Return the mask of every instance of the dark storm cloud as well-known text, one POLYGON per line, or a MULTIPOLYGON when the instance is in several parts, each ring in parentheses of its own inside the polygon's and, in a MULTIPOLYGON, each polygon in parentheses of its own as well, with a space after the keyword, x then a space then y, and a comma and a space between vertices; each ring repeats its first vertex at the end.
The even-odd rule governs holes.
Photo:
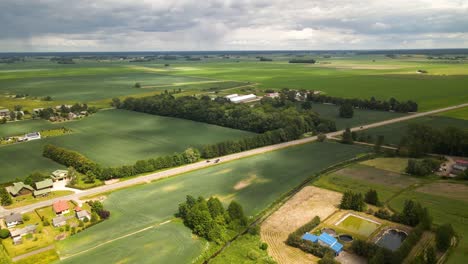
POLYGON ((271 0, 267 1, 231 0, 226 1, 212 0, 197 1, 181 0, 168 1, 164 0, 76 0, 72 1, 56 0, 1 0, 0 5, 0 51, 27 49, 48 50, 89 49, 98 50, 109 49, 113 50, 120 49, 249 49, 262 48, 266 49, 293 48, 346 48, 378 48, 386 46, 390 48, 412 41, 419 44, 453 46, 462 46, 467 44, 468 18, 468 3, 462 0, 392 0, 388 1, 378 0, 271 0), (318 37, 324 41, 317 41, 318 37))

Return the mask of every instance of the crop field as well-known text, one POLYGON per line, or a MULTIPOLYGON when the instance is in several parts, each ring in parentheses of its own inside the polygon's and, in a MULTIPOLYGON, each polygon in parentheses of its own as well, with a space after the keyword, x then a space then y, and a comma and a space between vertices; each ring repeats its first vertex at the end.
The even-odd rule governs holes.
POLYGON ((443 129, 449 127, 455 127, 463 129, 468 130, 468 122, 465 120, 450 117, 442 116, 427 116, 423 117, 417 118, 411 120, 395 123, 388 125, 369 129, 364 132, 367 134, 371 134, 375 138, 380 135, 383 135, 385 139, 385 143, 395 145, 399 144, 402 137, 406 134, 407 128, 409 124, 421 124, 429 126, 438 129, 443 129))
POLYGON ((46 121, 25 121, 2 125, 2 134, 11 136, 24 133, 45 129, 64 127, 71 129, 73 133, 66 135, 0 147, 0 166, 5 174, 2 173, 0 182, 10 181, 16 178, 21 178, 34 171, 45 171, 49 172, 61 167, 56 163, 42 157, 43 147, 47 144, 54 144, 80 152, 89 158, 103 165, 112 166, 132 164, 138 160, 170 154, 182 151, 189 147, 199 147, 205 144, 220 142, 229 139, 237 139, 251 134, 252 133, 207 124, 180 119, 164 117, 122 110, 109 110, 99 112, 82 120, 53 124, 46 121))
POLYGON ((435 224, 451 223, 456 231, 460 236, 460 243, 455 249, 449 258, 447 263, 464 263, 468 256, 468 229, 465 224, 468 220, 468 213, 466 209, 468 205, 468 188, 464 183, 441 181, 435 181, 427 179, 420 179, 402 175, 394 177, 391 181, 388 176, 384 178, 379 179, 382 174, 375 172, 374 178, 370 178, 369 171, 364 165, 350 166, 356 173, 348 173, 348 176, 343 175, 340 171, 320 177, 313 183, 316 186, 342 192, 349 190, 365 193, 370 187, 378 191, 380 199, 388 204, 394 210, 401 211, 404 205, 404 201, 408 199, 412 199, 419 202, 424 206, 428 208, 435 224), (401 183, 409 184, 405 187, 401 183))
POLYGON ((421 110, 426 110, 438 108, 468 101, 468 95, 464 91, 465 84, 468 80, 466 73, 467 64, 451 65, 430 64, 425 61, 409 62, 386 59, 373 64, 371 57, 367 61, 354 57, 346 61, 334 61, 328 64, 304 65, 290 65, 286 61, 274 62, 248 62, 242 61, 238 63, 209 63, 193 65, 188 69, 176 71, 174 74, 203 76, 210 78, 220 78, 232 80, 257 82, 260 87, 281 89, 285 87, 297 89, 320 90, 330 95, 351 98, 369 98, 373 96, 379 99, 386 99, 394 97, 400 100, 412 100, 418 102, 421 110), (429 74, 425 75, 418 74, 417 69, 428 69, 429 74))
MULTIPOLYGON (((172 218, 177 209, 177 205, 182 202, 187 194, 197 196, 202 195, 206 197, 213 195, 219 197, 225 205, 234 199, 243 205, 246 215, 253 216, 260 212, 286 192, 315 173, 335 163, 349 159, 361 153, 366 152, 366 148, 355 146, 347 146, 335 143, 314 143, 263 154, 243 159, 166 179, 149 184, 137 186, 111 193, 104 202, 105 206, 111 211, 112 217, 104 222, 61 242, 57 245, 59 253, 62 257, 70 256, 97 246, 100 244, 172 218)), ((69 259, 74 263, 81 263, 85 255, 94 254, 95 248, 69 259)), ((128 245, 130 237, 120 239, 119 243, 128 245)), ((145 246, 139 242, 134 242, 134 247, 145 246)), ((106 259, 107 255, 100 253, 99 258, 106 259)), ((121 254, 131 253, 131 248, 121 254)), ((173 243, 168 240, 161 245, 173 243)), ((149 255, 142 254, 138 256, 143 258, 149 255)), ((166 246, 162 246, 159 250, 164 251, 166 246)), ((187 240, 187 246, 193 242, 187 240)), ((107 244, 112 247, 113 242, 107 244)), ((159 261, 153 258, 154 263, 159 261)))
POLYGON ((313 104, 312 110, 318 113, 320 117, 328 119, 335 121, 338 130, 344 129, 347 127, 354 127, 366 124, 373 123, 381 121, 400 117, 406 115, 401 113, 395 113, 383 111, 378 111, 358 109, 354 109, 354 116, 351 118, 343 118, 339 117, 339 107, 334 105, 322 104, 313 104))
MULTIPOLYGON (((50 96, 58 100, 95 101, 120 96, 142 94, 155 91, 171 90, 185 84, 202 85, 208 82, 231 81, 256 83, 261 88, 285 88, 319 90, 334 96, 353 98, 369 98, 373 96, 379 99, 388 99, 394 97, 400 100, 413 100, 419 103, 421 110, 435 109, 468 101, 468 96, 464 91, 468 79, 467 70, 468 66, 464 63, 454 64, 439 62, 435 63, 421 57, 390 59, 383 56, 349 56, 325 59, 315 56, 318 61, 315 65, 286 63, 293 57, 282 54, 273 56, 274 62, 259 62, 252 56, 241 56, 235 59, 227 60, 212 58, 194 62, 178 60, 170 61, 170 67, 163 67, 169 62, 161 60, 148 63, 137 63, 126 61, 99 61, 78 60, 74 65, 60 65, 44 60, 31 60, 6 66, 0 64, 0 93, 27 93, 33 96, 50 96), (137 89, 132 86, 139 81, 145 89, 137 89), (427 70, 428 74, 417 74, 418 69, 427 70)), ((197 86, 189 88, 197 91, 197 86)))
POLYGON ((439 116, 449 117, 457 119, 468 120, 468 107, 463 107, 465 108, 462 108, 450 111, 444 112, 437 115, 439 116))

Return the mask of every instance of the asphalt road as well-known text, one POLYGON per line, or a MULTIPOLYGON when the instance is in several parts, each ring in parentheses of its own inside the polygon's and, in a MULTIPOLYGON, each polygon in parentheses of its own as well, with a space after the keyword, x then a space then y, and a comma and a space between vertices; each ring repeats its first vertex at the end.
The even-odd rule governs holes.
MULTIPOLYGON (((217 163, 214 162, 217 158, 211 160, 211 162, 202 161, 195 163, 179 167, 157 172, 108 185, 101 186, 86 190, 82 192, 56 198, 13 209, 0 209, 0 217, 3 217, 12 213, 25 213, 43 207, 48 206, 59 200, 78 200, 83 197, 95 195, 127 187, 138 184, 144 184, 156 180, 173 176, 191 171, 208 167, 238 159, 267 152, 316 141, 318 137, 314 136, 306 138, 268 146, 250 150, 225 156, 219 157, 220 161, 217 163)), ((404 121, 420 117, 434 114, 451 110, 468 106, 468 103, 458 105, 426 112, 416 113, 397 118, 352 128, 351 131, 359 131, 404 121)), ((333 132, 328 134, 327 137, 334 137, 342 134, 343 130, 333 132)))

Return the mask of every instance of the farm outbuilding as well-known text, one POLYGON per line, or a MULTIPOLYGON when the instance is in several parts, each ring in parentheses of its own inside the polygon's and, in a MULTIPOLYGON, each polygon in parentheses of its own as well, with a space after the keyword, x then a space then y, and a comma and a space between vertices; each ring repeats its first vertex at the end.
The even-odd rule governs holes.
POLYGON ((336 255, 339 255, 343 248, 343 245, 337 241, 337 239, 330 235, 324 232, 317 236, 309 233, 305 233, 302 237, 303 241, 304 240, 310 241, 314 243, 318 243, 323 246, 329 247, 330 248, 334 251, 336 255))

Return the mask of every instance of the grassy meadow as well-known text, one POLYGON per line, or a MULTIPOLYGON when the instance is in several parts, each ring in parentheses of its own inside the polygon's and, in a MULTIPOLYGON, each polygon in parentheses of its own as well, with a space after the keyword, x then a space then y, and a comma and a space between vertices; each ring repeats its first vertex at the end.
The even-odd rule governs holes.
MULTIPOLYGON (((178 204, 184 200, 187 193, 196 196, 202 195, 206 197, 213 195, 219 197, 225 205, 234 199, 242 204, 247 216, 254 216, 263 210, 282 195, 315 173, 338 162, 352 158, 361 153, 366 152, 366 148, 342 145, 337 143, 314 143, 263 154, 184 174, 179 176, 121 190, 111 193, 104 202, 105 207, 111 211, 111 218, 100 224, 92 227, 68 239, 58 243, 57 248, 61 257, 72 256, 82 251, 87 250, 103 243, 158 223, 172 219, 178 204)), ((104 254, 97 248, 70 258, 66 263, 81 263, 91 254, 96 254, 96 258, 104 260, 109 258, 112 253, 104 254), (101 252, 98 256, 96 251, 101 252)), ((160 252, 174 247, 174 243, 184 248, 194 244, 192 240, 183 241, 168 239, 161 243, 160 252)), ((120 252, 122 261, 132 253, 133 248, 144 247, 144 242, 135 241, 132 248, 127 247, 120 252)), ((118 244, 127 245, 133 240, 131 236, 118 240, 118 244)), ((153 252, 148 251, 135 257, 146 258, 153 252)), ((161 262, 152 255, 153 262, 161 262)), ((105 245, 112 248, 114 241, 105 245)))
POLYGON ((370 167, 365 164, 382 167, 379 163, 384 162, 388 163, 387 159, 384 160, 376 159, 353 165, 333 173, 322 176, 315 181, 312 185, 341 192, 350 190, 364 193, 371 188, 377 191, 381 201, 394 210, 400 211, 403 209, 405 200, 412 199, 419 202, 424 206, 428 208, 435 224, 438 225, 448 223, 452 224, 460 239, 459 244, 453 251, 450 256, 447 263, 454 264, 460 264, 465 263, 468 256, 468 229, 465 224, 468 220, 468 214, 466 210, 468 203, 468 185, 458 181, 436 180, 433 178, 417 178, 393 172, 402 166, 400 158, 390 166, 391 171, 370 167))
POLYGON ((132 164, 138 160, 170 154, 182 151, 189 147, 200 147, 205 144, 220 142, 230 139, 236 139, 253 134, 252 133, 181 119, 164 117, 122 110, 108 110, 99 112, 84 119, 53 124, 46 121, 32 120, 10 123, 1 126, 2 130, 0 136, 11 136, 39 130, 64 127, 71 129, 73 133, 65 135, 0 147, 0 165, 2 172, 0 182, 5 182, 24 177, 34 171, 50 172, 62 166, 48 159, 42 157, 43 147, 47 144, 53 144, 74 150, 105 166, 117 166, 127 164, 132 164))

